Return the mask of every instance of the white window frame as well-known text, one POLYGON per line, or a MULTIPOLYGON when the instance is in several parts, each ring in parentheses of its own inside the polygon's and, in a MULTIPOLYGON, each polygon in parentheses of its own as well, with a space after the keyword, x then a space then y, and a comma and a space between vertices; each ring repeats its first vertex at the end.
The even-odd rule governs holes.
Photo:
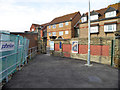
POLYGON ((49 36, 51 36, 51 32, 49 32, 49 36))
POLYGON ((98 27, 100 26, 92 26, 90 29, 90 33, 98 33, 98 27))
POLYGON ((57 28, 56 27, 55 23, 54 25, 52 25, 53 28, 57 28))
POLYGON ((65 22, 66 27, 68 25, 70 24, 67 22, 65 22))
POLYGON ((63 23, 59 23, 59 27, 63 27, 63 23))
POLYGON ((34 28, 32 28, 32 31, 34 31, 34 28))
POLYGON ((98 19, 98 15, 91 15, 90 18, 90 20, 97 20, 98 19))
POLYGON ((104 32, 112 32, 116 31, 116 24, 107 24, 109 25, 104 25, 104 32), (111 30, 109 29, 111 26, 111 30))
POLYGON ((56 36, 56 32, 52 32, 52 36, 56 36))
POLYGON ((49 25, 49 30, 51 27, 51 25, 49 25))
POLYGON ((69 31, 65 31, 65 34, 69 34, 69 31))
POLYGON ((82 22, 86 22, 87 21, 87 17, 82 17, 81 20, 82 22))
POLYGON ((105 13, 105 18, 115 17, 116 15, 116 11, 113 11, 105 13))
POLYGON ((62 36, 63 35, 63 31, 59 31, 59 36, 62 36))

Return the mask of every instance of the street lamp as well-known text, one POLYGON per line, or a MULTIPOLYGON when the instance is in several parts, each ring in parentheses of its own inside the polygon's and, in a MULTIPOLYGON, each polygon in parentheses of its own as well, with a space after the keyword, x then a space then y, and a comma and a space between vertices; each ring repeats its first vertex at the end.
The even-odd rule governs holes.
POLYGON ((84 65, 91 66, 93 65, 90 65, 90 0, 89 1, 89 6, 88 19, 88 53, 87 64, 84 65))

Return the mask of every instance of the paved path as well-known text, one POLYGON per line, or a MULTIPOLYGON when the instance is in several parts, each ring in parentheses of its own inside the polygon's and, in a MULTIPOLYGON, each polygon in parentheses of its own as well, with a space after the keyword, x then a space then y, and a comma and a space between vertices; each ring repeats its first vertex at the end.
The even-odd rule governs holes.
POLYGON ((94 62, 92 67, 88 67, 84 65, 87 62, 85 61, 73 59, 65 58, 50 56, 47 54, 43 54, 45 55, 40 55, 36 56, 34 60, 33 60, 20 71, 16 73, 12 79, 3 87, 6 88, 117 88, 118 86, 118 69, 113 68, 109 66, 95 63, 94 62))

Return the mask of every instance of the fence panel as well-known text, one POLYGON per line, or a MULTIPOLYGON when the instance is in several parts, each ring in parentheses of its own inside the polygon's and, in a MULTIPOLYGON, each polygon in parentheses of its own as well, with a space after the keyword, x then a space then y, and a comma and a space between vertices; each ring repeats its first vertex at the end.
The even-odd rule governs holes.
POLYGON ((7 79, 5 80, 8 81, 8 75, 9 75, 15 72, 17 67, 19 67, 22 63, 23 65, 25 61, 26 63, 28 53, 29 45, 29 40, 26 38, 21 37, 23 36, 16 35, 12 35, 8 33, 6 33, 0 32, 0 83, 3 79, 7 79))

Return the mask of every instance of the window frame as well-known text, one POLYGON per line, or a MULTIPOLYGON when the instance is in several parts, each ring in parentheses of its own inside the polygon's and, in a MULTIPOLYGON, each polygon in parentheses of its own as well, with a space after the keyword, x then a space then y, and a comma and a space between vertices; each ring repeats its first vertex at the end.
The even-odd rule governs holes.
POLYGON ((49 30, 51 27, 51 25, 49 25, 49 30))
POLYGON ((82 22, 86 22, 87 21, 87 17, 82 17, 81 20, 82 22))
POLYGON ((98 15, 91 15, 90 18, 90 20, 97 20, 98 19, 98 15))
POLYGON ((116 11, 112 11, 110 12, 106 12, 105 14, 105 18, 115 17, 116 15, 116 11), (113 15, 110 14, 113 13, 113 15))
POLYGON ((59 23, 59 27, 63 27, 63 23, 59 23))
POLYGON ((34 31, 34 28, 32 28, 32 31, 34 31))
POLYGON ((65 25, 68 26, 69 24, 69 22, 65 22, 65 25))
POLYGON ((56 32, 52 32, 52 36, 56 36, 56 32), (54 33, 54 34, 53 35, 53 33, 54 33))
POLYGON ((51 32, 49 32, 49 36, 51 36, 51 32))
POLYGON ((117 25, 115 24, 108 24, 104 25, 104 32, 112 32, 116 31, 117 27, 117 25), (112 30, 108 29, 109 27, 110 26, 112 25, 112 30))
POLYGON ((65 32, 66 35, 69 34, 69 31, 67 29, 65 32), (66 33, 67 31, 67 34, 66 33))
POLYGON ((59 32, 59 36, 64 36, 63 35, 63 32, 64 31, 60 31, 59 32), (60 35, 61 32, 62 32, 62 34, 60 35))
POLYGON ((91 26, 90 31, 90 33, 98 33, 99 31, 99 26, 91 26), (95 31, 95 29, 96 29, 96 30, 95 31))
POLYGON ((52 25, 53 29, 56 28, 56 24, 54 24, 52 25))

